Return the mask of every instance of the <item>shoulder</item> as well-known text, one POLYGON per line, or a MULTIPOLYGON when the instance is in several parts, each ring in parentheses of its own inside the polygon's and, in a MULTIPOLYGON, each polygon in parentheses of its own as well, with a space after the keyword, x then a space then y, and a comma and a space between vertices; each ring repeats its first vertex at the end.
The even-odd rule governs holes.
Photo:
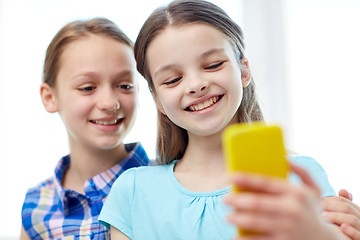
MULTIPOLYGON (((330 184, 328 180, 328 177, 325 171, 321 165, 314 159, 310 157, 306 156, 291 156, 287 158, 293 163, 307 170, 307 171, 310 175, 312 178, 317 184, 321 190, 322 197, 327 196, 332 196, 336 195, 336 194, 333 188, 330 184)), ((301 182, 301 180, 296 175, 292 174, 290 176, 290 180, 295 183, 301 182)))
POLYGON ((21 213, 22 215, 23 225, 27 230, 32 224, 32 214, 40 215, 45 214, 52 205, 58 202, 54 200, 56 197, 56 191, 53 182, 53 178, 49 178, 34 187, 29 189, 26 194, 22 207, 21 213))
POLYGON ((117 182, 133 180, 143 180, 141 179, 148 180, 155 179, 160 177, 170 170, 171 166, 170 164, 168 165, 160 165, 142 166, 134 168, 127 169, 126 171, 122 173, 116 181, 117 182))
POLYGON ((302 156, 298 155, 296 156, 289 156, 288 159, 295 164, 304 168, 308 170, 323 171, 325 171, 324 170, 320 164, 313 158, 308 156, 302 156))
POLYGON ((145 166, 149 164, 150 160, 145 150, 141 144, 140 142, 133 142, 135 143, 131 143, 125 144, 125 148, 128 153, 128 158, 132 159, 132 161, 134 161, 137 166, 145 166))
POLYGON ((30 198, 40 198, 40 196, 51 196, 55 195, 56 189, 60 184, 61 186, 62 178, 70 165, 70 159, 69 155, 62 157, 58 162, 55 168, 54 174, 43 181, 32 187, 27 190, 25 201, 30 198))
POLYGON ((172 163, 168 164, 160 165, 155 165, 143 166, 136 168, 137 172, 140 174, 152 174, 157 173, 166 172, 173 168, 174 164, 172 163))
POLYGON ((171 164, 167 165, 144 166, 133 168, 128 169, 120 175, 114 183, 110 191, 110 195, 116 195, 121 193, 126 192, 131 195, 135 195, 144 192, 153 191, 156 189, 161 188, 162 185, 171 181, 169 172, 172 170, 172 165, 171 164))
POLYGON ((123 211, 118 207, 122 206, 126 206, 132 203, 136 199, 143 199, 141 198, 135 198, 135 196, 140 196, 147 195, 151 193, 158 188, 160 182, 164 182, 164 176, 166 176, 166 166, 161 165, 157 166, 143 166, 129 169, 122 173, 115 181, 111 189, 104 206, 102 211, 110 212, 116 209, 119 211, 123 211))
POLYGON ((49 193, 55 191, 54 180, 53 182, 53 177, 50 177, 45 180, 39 183, 33 187, 28 189, 26 194, 25 201, 25 202, 30 199, 37 198, 38 198, 42 195, 45 195, 45 193, 49 193))

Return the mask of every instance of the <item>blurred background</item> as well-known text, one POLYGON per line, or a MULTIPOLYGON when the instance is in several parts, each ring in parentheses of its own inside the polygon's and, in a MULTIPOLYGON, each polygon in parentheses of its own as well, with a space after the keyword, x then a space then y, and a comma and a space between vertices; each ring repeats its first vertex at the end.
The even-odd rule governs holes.
MULTIPOLYGON (((223 8, 244 30, 247 56, 267 122, 280 124, 283 128, 287 148, 297 153, 315 158, 327 172, 331 183, 336 191, 345 188, 352 192, 355 203, 360 204, 359 173, 360 156, 357 152, 360 142, 360 111, 357 107, 360 102, 359 86, 360 76, 358 70, 360 51, 360 1, 356 0, 213 0, 212 2, 223 8)), ((47 113, 42 105, 39 93, 43 63, 46 49, 51 40, 58 30, 69 21, 100 16, 106 17, 118 24, 134 42, 140 28, 147 17, 155 8, 168 2, 163 0, 134 0, 130 1, 112 0, 97 1, 93 0, 0 0, 0 239, 17 239, 20 233, 21 219, 20 213, 26 190, 52 175, 57 161, 64 155, 68 154, 67 136, 59 115, 47 113)), ((140 103, 137 121, 126 142, 141 141, 150 156, 154 157, 156 129, 156 111, 144 80, 140 79, 140 103)))

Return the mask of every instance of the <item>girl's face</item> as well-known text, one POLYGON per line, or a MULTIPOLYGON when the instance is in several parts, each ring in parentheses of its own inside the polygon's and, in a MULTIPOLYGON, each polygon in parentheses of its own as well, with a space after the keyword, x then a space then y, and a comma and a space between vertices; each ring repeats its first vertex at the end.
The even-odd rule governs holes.
POLYGON ((154 95, 158 108, 165 114, 177 125, 187 130, 190 135, 209 136, 220 132, 228 125, 237 121, 235 115, 240 105, 242 97, 242 87, 246 87, 250 80, 250 75, 242 81, 241 76, 240 65, 237 61, 232 46, 223 33, 211 26, 199 23, 193 23, 179 26, 171 26, 162 31, 149 45, 146 55, 150 73, 154 83, 155 91, 154 95))
POLYGON ((135 78, 136 74, 135 63, 132 48, 111 38, 98 35, 91 34, 87 37, 81 38, 67 45, 61 57, 59 70, 56 81, 56 86, 51 88, 52 104, 47 110, 51 112, 58 112, 62 118, 69 135, 71 147, 78 145, 89 148, 106 150, 115 148, 120 144, 131 128, 135 120, 138 97, 138 86, 135 78), (120 106, 117 110, 113 110, 116 105, 120 106))

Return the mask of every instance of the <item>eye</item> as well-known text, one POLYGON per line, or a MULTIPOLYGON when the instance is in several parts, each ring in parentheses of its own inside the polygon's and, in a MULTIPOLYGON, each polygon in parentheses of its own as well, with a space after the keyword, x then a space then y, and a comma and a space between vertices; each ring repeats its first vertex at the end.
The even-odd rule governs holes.
POLYGON ((203 69, 207 70, 213 70, 218 68, 222 66, 224 62, 218 62, 220 63, 213 64, 208 66, 203 69))
POLYGON ((182 78, 183 77, 179 77, 165 82, 162 84, 169 85, 179 82, 182 78))
POLYGON ((87 87, 78 88, 79 91, 87 93, 88 92, 90 92, 96 89, 96 87, 92 86, 85 86, 87 87))
POLYGON ((122 84, 120 85, 119 85, 116 87, 124 90, 132 90, 134 88, 133 84, 122 84))

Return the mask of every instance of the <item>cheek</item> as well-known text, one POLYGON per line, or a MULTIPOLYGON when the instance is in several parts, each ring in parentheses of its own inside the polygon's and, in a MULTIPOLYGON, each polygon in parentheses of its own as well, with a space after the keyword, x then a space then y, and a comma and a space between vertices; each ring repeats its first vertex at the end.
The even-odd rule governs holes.
POLYGON ((241 103, 243 95, 243 88, 241 78, 241 72, 239 71, 234 70, 230 72, 229 73, 229 74, 222 79, 226 79, 224 83, 230 93, 229 96, 234 105, 234 107, 238 106, 239 107, 241 103))
POLYGON ((125 95, 127 96, 122 96, 120 100, 120 106, 123 108, 127 115, 136 115, 136 111, 139 103, 138 104, 138 99, 137 95, 125 95))
POLYGON ((88 104, 87 104, 84 102, 74 102, 73 104, 69 104, 67 107, 68 110, 64 111, 64 117, 66 117, 67 123, 71 125, 76 124, 80 122, 87 122, 90 120, 91 116, 91 111, 92 111, 88 104))
POLYGON ((92 107, 92 101, 87 98, 83 97, 76 96, 69 94, 65 96, 61 96, 59 103, 59 113, 62 115, 68 115, 68 117, 79 116, 83 116, 87 114, 88 114, 92 107))
POLYGON ((179 98, 178 100, 175 93, 176 92, 168 94, 159 96, 159 104, 158 104, 161 109, 161 106, 163 110, 161 111, 164 112, 167 116, 172 115, 172 111, 173 113, 177 108, 177 106, 180 102, 179 98))
POLYGON ((228 79, 228 83, 227 84, 232 87, 230 88, 233 90, 242 91, 243 89, 243 87, 241 77, 241 72, 239 71, 234 70, 225 78, 228 79))
POLYGON ((62 103, 59 110, 59 114, 61 117, 68 131, 73 133, 82 128, 81 126, 84 126, 84 123, 88 122, 91 115, 90 113, 89 104, 84 101, 74 100, 73 101, 69 101, 63 102, 62 103))

